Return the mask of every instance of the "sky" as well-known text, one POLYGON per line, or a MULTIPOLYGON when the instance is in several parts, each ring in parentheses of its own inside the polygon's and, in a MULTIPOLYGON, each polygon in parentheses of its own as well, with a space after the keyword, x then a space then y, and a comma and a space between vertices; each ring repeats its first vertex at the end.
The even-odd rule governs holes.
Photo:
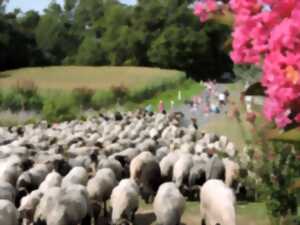
MULTIPOLYGON (((9 0, 9 3, 6 9, 8 11, 12 11, 16 8, 20 8, 23 12, 34 9, 35 10, 41 12, 43 12, 43 9, 45 9, 51 1, 52 0, 9 0)), ((120 0, 120 2, 127 4, 133 4, 137 1, 135 0, 120 0)), ((63 1, 65 0, 55 0, 59 3, 63 4, 63 1)))

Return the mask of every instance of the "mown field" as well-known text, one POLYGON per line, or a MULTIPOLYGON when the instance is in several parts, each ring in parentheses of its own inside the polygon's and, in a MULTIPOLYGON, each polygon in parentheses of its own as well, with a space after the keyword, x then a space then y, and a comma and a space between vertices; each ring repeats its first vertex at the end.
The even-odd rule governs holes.
POLYGON ((130 89, 136 89, 144 87, 148 85, 153 85, 160 82, 165 81, 177 80, 185 76, 185 73, 175 70, 167 70, 156 68, 134 67, 112 67, 108 66, 98 67, 72 66, 59 66, 55 67, 24 68, 22 69, 5 71, 0 73, 0 87, 4 88, 12 86, 19 80, 32 80, 40 89, 71 90, 78 87, 85 87, 97 90, 109 90, 112 86, 123 85, 130 89))

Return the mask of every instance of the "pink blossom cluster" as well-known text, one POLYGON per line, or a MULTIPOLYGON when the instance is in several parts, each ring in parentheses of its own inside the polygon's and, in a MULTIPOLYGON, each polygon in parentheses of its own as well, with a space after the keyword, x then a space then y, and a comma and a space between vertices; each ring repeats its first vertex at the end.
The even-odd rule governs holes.
POLYGON ((200 1, 196 2, 194 9, 194 14, 199 17, 201 22, 204 22, 208 20, 209 18, 209 14, 212 13, 216 12, 218 8, 218 5, 216 1, 214 0, 206 0, 204 1, 200 1))
MULTIPOLYGON (((295 123, 300 124, 300 0, 229 0, 230 8, 234 15, 235 20, 233 34, 233 49, 231 53, 231 57, 236 64, 254 64, 262 66, 263 72, 262 83, 266 90, 267 95, 264 106, 264 113, 267 119, 275 121, 278 127, 283 128, 290 124, 295 123)), ((201 4, 205 5, 206 1, 202 1, 201 4)))

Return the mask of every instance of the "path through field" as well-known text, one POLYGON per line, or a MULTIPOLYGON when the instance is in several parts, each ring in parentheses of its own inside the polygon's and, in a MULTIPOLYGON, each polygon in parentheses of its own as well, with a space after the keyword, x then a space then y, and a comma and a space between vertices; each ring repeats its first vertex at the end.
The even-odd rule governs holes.
MULTIPOLYGON (((197 112, 193 111, 191 106, 187 104, 180 105, 174 108, 172 111, 182 112, 185 116, 184 123, 184 125, 188 125, 193 117, 197 119, 198 124, 200 128, 202 127, 211 121, 221 119, 225 113, 228 109, 228 105, 222 108, 220 113, 206 113, 204 110, 205 106, 203 105, 205 104, 203 100, 202 99, 202 101, 201 105, 197 107, 197 112)), ((216 92, 222 92, 227 88, 226 85, 222 84, 217 84, 216 88, 216 92)), ((230 99, 234 98, 238 95, 238 91, 230 91, 230 99)), ((202 96, 201 96, 204 100, 205 91, 204 89, 202 96)))

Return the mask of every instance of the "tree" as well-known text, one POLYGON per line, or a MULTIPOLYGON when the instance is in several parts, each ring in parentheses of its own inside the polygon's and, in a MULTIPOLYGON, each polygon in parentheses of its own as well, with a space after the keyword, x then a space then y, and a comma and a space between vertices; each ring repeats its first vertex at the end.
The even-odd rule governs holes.
POLYGON ((25 30, 28 32, 34 33, 35 30, 38 24, 40 19, 40 16, 37 11, 31 10, 27 12, 21 17, 20 16, 19 22, 20 26, 25 30))
POLYGON ((45 10, 45 14, 41 18, 39 23, 36 29, 36 38, 38 45, 44 52, 52 64, 61 64, 66 57, 73 55, 77 51, 78 43, 78 38, 76 34, 72 32, 72 27, 59 5, 55 3, 51 3, 49 8, 45 10))
POLYGON ((78 52, 76 56, 76 64, 83 65, 102 65, 106 63, 105 58, 104 52, 102 51, 100 43, 96 38, 92 37, 86 37, 80 46, 78 52))

